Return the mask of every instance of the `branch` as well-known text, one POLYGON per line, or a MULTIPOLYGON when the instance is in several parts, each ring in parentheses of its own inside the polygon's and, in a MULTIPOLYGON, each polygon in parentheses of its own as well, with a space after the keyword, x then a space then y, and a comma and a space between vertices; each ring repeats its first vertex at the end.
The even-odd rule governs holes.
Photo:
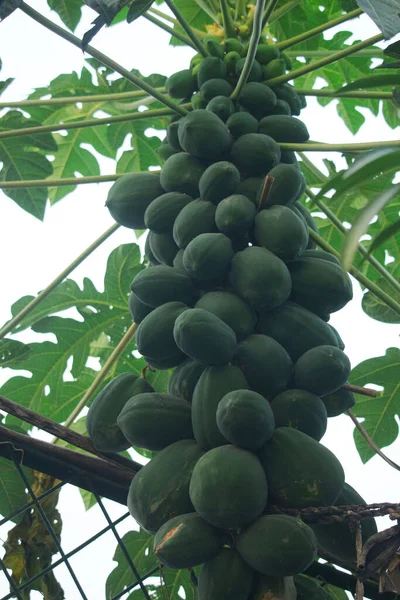
MULTIPOLYGON (((349 271, 354 278, 358 280, 361 284, 399 315, 400 315, 400 304, 397 302, 377 285, 360 272, 359 270, 352 266, 349 271)), ((320 247, 333 254, 340 259, 340 253, 338 252, 327 242, 313 230, 309 227, 309 234, 320 247)))
POLYGON ((111 182, 116 180, 125 173, 114 174, 82 177, 63 178, 59 179, 52 178, 40 180, 5 181, 0 183, 0 189, 36 188, 41 187, 54 187, 74 185, 87 184, 106 182, 111 182))
POLYGON ((106 240, 120 227, 118 224, 114 224, 107 230, 89 246, 75 259, 43 290, 26 306, 6 324, 0 329, 0 339, 10 332, 35 308, 77 267, 95 250, 106 240))
POLYGON ((360 520, 368 518, 374 518, 388 515, 390 519, 397 520, 399 515, 400 507, 400 503, 386 503, 382 503, 347 505, 336 505, 316 507, 308 507, 300 509, 292 508, 283 508, 275 505, 267 506, 268 513, 275 514, 286 514, 292 516, 298 516, 306 523, 332 524, 355 519, 360 520))
MULTIPOLYGON (((235 88, 231 95, 231 100, 236 100, 239 98, 242 88, 246 82, 253 64, 262 30, 262 19, 265 2, 265 0, 257 0, 253 20, 253 26, 248 50, 243 68, 235 88)), ((273 0, 269 0, 269 4, 275 1, 273 0)))
POLYGON ((192 42, 198 52, 204 57, 208 56, 203 44, 184 17, 178 8, 176 4, 171 1, 173 0, 165 0, 165 2, 168 7, 175 16, 177 20, 184 30, 192 42))
MULTIPOLYGON (((132 340, 135 335, 138 325, 133 323, 110 355, 92 383, 80 401, 65 422, 65 426, 68 427, 79 415, 82 410, 88 403, 99 388, 103 382, 112 366, 119 358, 126 347, 132 340)), ((51 443, 56 443, 58 439, 54 438, 51 443)))
POLYGON ((330 64, 357 52, 362 49, 383 40, 384 38, 383 34, 378 34, 366 40, 352 45, 340 51, 334 53, 319 60, 310 63, 300 68, 286 74, 268 80, 268 85, 270 86, 279 85, 288 81, 293 80, 299 77, 314 71, 322 67, 330 64))
POLYGON ((371 91, 362 91, 338 92, 334 90, 328 89, 324 89, 296 88, 297 94, 304 96, 329 97, 333 99, 338 98, 372 99, 381 100, 393 99, 393 92, 371 91))
POLYGON ((321 33, 335 26, 359 16, 364 12, 360 9, 356 9, 348 13, 337 18, 331 20, 323 24, 303 33, 278 43, 277 45, 280 50, 284 50, 294 45, 309 39, 320 33, 321 33))
POLYGON ((293 150, 297 152, 302 151, 323 151, 352 152, 371 150, 378 148, 383 148, 400 147, 400 140, 389 140, 385 141, 370 142, 356 143, 335 143, 333 144, 317 142, 295 143, 279 143, 282 150, 293 150))
MULTIPOLYGON (((168 108, 162 108, 160 109, 146 110, 139 112, 129 113, 122 115, 76 121, 72 121, 68 123, 62 123, 33 127, 27 127, 15 130, 4 131, 0 132, 0 139, 18 137, 26 135, 32 135, 50 132, 57 132, 57 131, 78 129, 98 126, 137 120, 144 120, 155 117, 173 115, 174 111, 168 108)), ((192 106, 187 103, 187 107, 192 106)), ((180 105, 181 107, 186 105, 180 105)))
MULTIPOLYGON (((110 58, 93 47, 89 45, 84 50, 90 55, 98 60, 137 86, 180 115, 184 116, 188 113, 182 106, 174 103, 165 95, 164 95, 110 58)), ((24 13, 51 31, 80 49, 82 48, 82 41, 77 37, 71 33, 57 25, 42 15, 24 2, 22 1, 19 7, 24 13)))
POLYGON ((396 470, 400 471, 400 466, 384 454, 369 435, 362 425, 358 420, 352 411, 350 409, 346 411, 354 423, 356 427, 360 432, 362 436, 367 442, 370 447, 386 462, 396 470))
POLYGON ((0 409, 11 415, 31 424, 48 433, 55 435, 64 441, 114 464, 119 464, 133 471, 137 471, 136 464, 131 460, 118 454, 103 454, 94 447, 89 437, 77 433, 52 420, 45 417, 22 405, 12 401, 0 395, 0 409))

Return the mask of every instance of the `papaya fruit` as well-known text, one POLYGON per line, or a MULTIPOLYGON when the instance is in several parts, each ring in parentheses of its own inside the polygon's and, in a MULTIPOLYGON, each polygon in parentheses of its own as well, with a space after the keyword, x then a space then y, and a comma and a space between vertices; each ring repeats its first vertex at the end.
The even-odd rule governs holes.
MULTIPOLYGON (((301 215, 305 220, 306 224, 314 231, 319 235, 319 230, 317 224, 315 220, 312 216, 307 208, 298 200, 293 203, 292 209, 297 213, 301 215)), ((307 249, 313 249, 317 248, 316 242, 315 242, 310 235, 308 244, 307 249)))
POLYGON ((226 156, 230 149, 232 144, 232 139, 228 129, 218 116, 207 110, 200 109, 189 113, 179 122, 178 134, 180 143, 183 149, 192 156, 210 161, 215 161, 221 159, 226 156))
POLYGON ((189 488, 191 476, 195 465, 204 452, 195 441, 190 439, 176 442, 168 446, 159 452, 144 466, 138 472, 134 477, 129 489, 127 503, 130 514, 145 531, 154 535, 164 523, 178 515, 194 512, 194 508, 189 495, 189 488))
POLYGON ((251 389, 245 377, 239 368, 235 366, 227 365, 225 366, 219 366, 207 367, 202 374, 199 379, 194 390, 192 401, 192 422, 195 438, 202 448, 207 450, 219 446, 227 444, 228 440, 223 436, 217 426, 216 419, 216 414, 219 402, 228 392, 239 389, 251 389))
POLYGON ((178 192, 168 192, 153 200, 146 210, 144 217, 145 224, 147 228, 156 233, 165 233, 172 230, 174 222, 180 211, 188 204, 193 201, 192 197, 186 194, 178 192))
POLYGON ((237 193, 245 196, 258 207, 264 185, 265 177, 248 177, 243 179, 239 185, 237 191, 237 193))
POLYGON ((169 232, 159 234, 150 231, 148 235, 149 242, 152 253, 160 264, 169 266, 173 266, 173 261, 179 249, 173 238, 172 232, 169 232))
POLYGON ((226 122, 230 116, 234 113, 235 109, 234 102, 229 98, 221 95, 213 97, 206 106, 206 110, 210 111, 220 118, 224 122, 226 122))
POLYGON ((224 56, 224 48, 221 44, 221 39, 217 37, 207 36, 203 40, 203 44, 208 54, 212 56, 218 57, 222 59, 224 56))
POLYGON ((267 501, 268 488, 266 478, 261 463, 255 454, 232 445, 225 445, 209 450, 199 459, 195 466, 191 477, 189 490, 190 498, 198 514, 214 526, 225 529, 233 529, 244 526, 258 517, 264 509, 267 501))
POLYGON ((183 265, 187 273, 195 280, 199 282, 206 281, 223 281, 228 273, 232 259, 234 254, 231 242, 228 237, 220 233, 204 233, 197 236, 192 240, 184 250, 183 259, 183 265))
POLYGON ((199 183, 200 196, 202 200, 217 204, 226 197, 236 192, 240 182, 240 174, 237 168, 231 163, 227 161, 220 161, 212 164, 204 171, 199 183))
POLYGON ((185 354, 194 360, 209 365, 221 365, 228 364, 232 358, 237 346, 235 333, 227 324, 210 312, 199 308, 185 310, 176 318, 173 333, 176 344, 185 354))
POLYGON ((171 301, 179 301, 189 305, 193 299, 195 291, 190 277, 178 271, 172 267, 161 265, 141 270, 134 279, 131 285, 131 289, 139 298, 144 303, 154 308, 171 301))
POLYGON ((288 387, 292 379, 294 369, 292 360, 286 350, 276 341, 270 336, 258 334, 252 334, 239 343, 232 362, 241 369, 248 382, 254 390, 269 400, 271 400, 278 394, 288 387))
POLYGON ((221 96, 229 98, 233 90, 232 86, 226 79, 218 78, 207 80, 200 88, 200 97, 202 101, 207 105, 212 99, 216 97, 221 96))
POLYGON ((309 235, 308 230, 302 220, 287 206, 276 205, 260 211, 255 218, 254 236, 258 244, 273 253, 285 262, 292 260, 301 254, 307 247, 309 235))
POLYGON ((271 439, 262 447, 258 453, 266 473, 269 487, 269 503, 286 508, 302 508, 314 506, 328 506, 333 504, 339 496, 343 488, 344 482, 344 472, 340 463, 333 453, 320 443, 297 429, 290 427, 279 427, 275 431, 271 439))
MULTIPOLYGON (((263 75, 261 64, 256 60, 254 60, 247 78, 247 82, 261 82, 263 75)), ((239 78, 241 74, 245 64, 246 60, 245 58, 241 58, 236 64, 235 69, 235 73, 237 78, 239 78)))
POLYGON ((276 427, 292 427, 301 431, 317 441, 321 440, 326 431, 328 414, 324 404, 320 397, 312 393, 302 389, 289 389, 274 397, 271 402, 271 406, 275 419, 276 427))
POLYGON ((260 176, 265 175, 274 167, 279 163, 281 154, 280 148, 276 141, 270 137, 259 133, 241 135, 234 143, 231 150, 231 158, 233 163, 237 166, 240 171, 249 176, 260 176))
POLYGON ((252 246, 240 252, 236 253, 232 260, 229 280, 235 292, 252 306, 256 311, 270 310, 281 305, 289 298, 291 287, 290 274, 284 262, 269 251, 264 248, 252 246))
POLYGON ((193 109, 194 110, 202 109, 206 108, 206 102, 205 104, 201 98, 200 93, 201 92, 196 92, 191 98, 190 102, 193 109))
POLYGON ((249 82, 244 85, 241 91, 239 99, 240 105, 246 109, 252 116, 258 120, 263 119, 276 104, 277 99, 273 90, 265 84, 256 82, 249 82))
POLYGON ((306 570, 316 558, 317 548, 317 540, 311 528, 299 519, 286 515, 262 515, 238 534, 236 542, 236 549, 247 564, 256 571, 268 576, 279 577, 292 576, 306 570))
POLYGON ((281 150, 281 157, 280 162, 285 164, 289 164, 298 165, 298 163, 295 152, 291 150, 281 150))
POLYGON ((240 556, 237 551, 232 548, 224 547, 214 558, 204 564, 201 569, 198 580, 198 590, 199 600, 247 600, 252 587, 254 572, 243 560, 240 556))
POLYGON ((294 385, 300 389, 304 389, 320 396, 335 392, 345 384, 351 372, 351 367, 349 359, 345 353, 337 347, 328 345, 322 345, 310 349, 299 358, 295 364, 294 375, 294 385))
POLYGON ((148 262, 149 264, 153 266, 160 265, 160 263, 156 258, 153 253, 150 246, 150 241, 149 236, 151 232, 148 232, 150 233, 146 236, 144 252, 145 258, 148 262))
POLYGON ((317 258, 307 257, 304 258, 300 256, 288 264, 288 268, 290 272, 292 280, 292 285, 291 300, 318 314, 332 313, 341 309, 352 299, 353 295, 352 283, 348 274, 340 266, 329 261, 324 261, 317 258))
POLYGON ((153 309, 153 307, 146 304, 142 302, 134 292, 131 292, 128 299, 128 305, 130 313, 132 317, 133 322, 139 324, 153 309))
POLYGON ((173 372, 168 381, 168 394, 180 397, 189 402, 193 401, 192 400, 194 389, 201 375, 205 369, 207 365, 188 359, 180 364, 173 372))
MULTIPOLYGON (((293 65, 291 57, 285 52, 281 52, 281 58, 284 60, 285 64, 285 68, 288 72, 289 71, 292 69, 293 65)), ((302 108, 304 108, 305 107, 302 102, 302 108)), ((300 94, 299 93, 300 99, 302 98, 300 94)))
POLYGON ((312 578, 305 575, 295 575, 294 580, 297 592, 297 600, 334 600, 332 595, 316 580, 312 578))
POLYGON ((207 56, 200 62, 197 73, 197 81, 199 89, 207 81, 211 79, 220 78, 226 78, 227 74, 227 68, 222 59, 218 57, 207 56))
POLYGON ((143 320, 137 329, 136 338, 136 343, 138 351, 143 355, 150 364, 155 363, 156 368, 163 364, 168 364, 163 368, 170 368, 179 365, 186 357, 184 353, 179 349, 174 340, 173 333, 174 324, 177 317, 189 307, 181 302, 169 302, 156 308, 148 315, 143 320))
POLYGON ((224 57, 223 61, 226 66, 228 75, 229 76, 234 76, 236 68, 236 64, 241 58, 240 54, 237 52, 234 51, 227 53, 224 57))
POLYGON ((194 93, 196 89, 196 79, 194 78, 190 69, 186 69, 175 73, 168 77, 165 85, 167 94, 168 94, 174 98, 181 99, 190 97, 194 93))
POLYGON ((325 406, 327 411, 328 417, 333 417, 338 416, 350 409, 355 405, 355 400, 354 393, 350 390, 342 387, 334 392, 326 395, 321 398, 321 399, 325 406))
MULTIPOLYGON (((318 541, 319 551, 335 560, 350 562, 356 563, 357 557, 356 552, 355 535, 350 527, 349 520, 330 524, 317 523, 311 525, 318 541)), ((336 506, 360 505, 366 505, 365 501, 357 491, 351 486, 345 482, 343 489, 335 503, 336 506)), ((368 539, 378 531, 374 517, 360 520, 362 537, 363 546, 368 539)))
POLYGON ((281 163, 269 171, 268 176, 274 179, 266 200, 267 207, 277 205, 291 205, 303 194, 306 183, 304 177, 301 172, 296 166, 283 163, 281 163))
POLYGON ((231 443, 239 447, 250 450, 255 450, 262 447, 273 434, 275 427, 275 422, 271 407, 268 401, 262 396, 256 392, 249 390, 237 390, 228 393, 221 400, 218 405, 216 416, 217 425, 223 436, 231 443))
POLYGON ((259 44, 257 47, 255 58, 262 65, 266 65, 271 61, 280 57, 280 50, 276 45, 272 44, 259 44))
POLYGON ((256 317, 255 313, 249 305, 237 295, 227 291, 224 290, 220 291, 212 291, 203 295, 197 302, 195 308, 201 308, 210 312, 219 318, 232 328, 235 333, 237 340, 240 341, 248 337, 254 331, 256 324, 256 317))
POLYGON ((167 136, 166 136, 169 146, 177 152, 182 152, 183 150, 179 142, 178 134, 179 120, 170 123, 167 130, 167 136))
POLYGON ((329 252, 323 250, 319 248, 314 249, 308 249, 303 252, 302 258, 318 258, 322 260, 326 260, 331 262, 340 266, 341 264, 340 259, 333 254, 329 252))
POLYGON ((187 194, 194 198, 198 197, 199 193, 198 185, 201 177, 206 167, 196 158, 185 152, 180 152, 173 155, 167 159, 162 168, 160 174, 160 182, 163 188, 152 200, 161 195, 164 191, 169 192, 179 192, 187 194))
POLYGON ((291 116, 291 110, 289 105, 286 101, 278 98, 276 104, 269 112, 270 115, 286 115, 291 116))
POLYGON ((295 117, 286 115, 272 115, 268 116, 264 116, 259 123, 258 132, 269 136, 278 142, 301 143, 308 141, 309 137, 309 133, 305 124, 300 120, 295 117))
POLYGON ((243 49, 243 45, 239 39, 235 38, 226 38, 223 42, 223 47, 226 55, 227 53, 234 52, 241 54, 241 53, 243 49))
POLYGON ((215 215, 215 221, 219 231, 229 237, 234 238, 246 233, 252 228, 256 217, 256 207, 246 196, 239 194, 234 194, 225 198, 218 204, 215 215))
POLYGON ((193 439, 190 404, 181 398, 167 394, 151 392, 134 395, 126 402, 117 419, 117 424, 131 445, 153 451, 161 450, 173 443, 183 439, 193 439))
POLYGON ((299 305, 291 302, 288 302, 275 309, 265 313, 259 320, 257 326, 257 331, 273 338, 283 346, 291 357, 293 361, 297 361, 300 356, 315 346, 326 345, 330 345, 337 346, 337 338, 330 328, 328 324, 312 312, 299 305))
POLYGON ((144 172, 136 172, 123 175, 111 186, 107 196, 106 205, 113 219, 118 223, 128 228, 137 229, 141 229, 145 228, 144 215, 147 208, 150 203, 164 192, 161 182, 160 174, 146 171, 144 172))
POLYGON ((253 117, 250 113, 244 112, 236 112, 227 119, 226 124, 233 138, 236 139, 246 134, 252 133, 256 133, 258 128, 258 123, 257 119, 253 117))
POLYGON ((283 58, 277 58, 270 61, 262 67, 263 80, 266 80, 268 83, 268 80, 276 77, 280 77, 282 75, 286 72, 286 64, 283 58))
POLYGON ((184 250, 180 249, 176 255, 173 262, 173 267, 178 271, 186 275, 188 275, 187 274, 183 266, 183 256, 184 250))
POLYGON ((296 116, 300 115, 301 107, 301 103, 300 98, 295 89, 289 84, 285 83, 285 84, 274 86, 274 91, 278 99, 284 100, 289 104, 292 114, 296 116))
POLYGON ((164 162, 174 154, 175 154, 179 151, 174 150, 168 143, 168 139, 165 139, 161 144, 156 151, 157 155, 161 158, 162 162, 164 162))
POLYGON ((284 577, 268 576, 257 573, 255 579, 252 592, 248 600, 296 600, 297 594, 293 579, 293 577, 284 577))
POLYGON ((90 407, 86 419, 86 426, 88 434, 95 448, 102 452, 119 452, 125 450, 130 447, 130 443, 125 436, 117 423, 117 417, 124 406, 131 397, 146 391, 152 392, 153 388, 145 379, 139 378, 134 373, 122 373, 110 381, 95 398, 90 407))
POLYGON ((215 528, 194 512, 177 516, 163 524, 154 536, 154 554, 161 563, 171 568, 177 569, 190 568, 194 567, 212 559, 221 549, 223 545, 223 536, 221 531, 215 528))
POLYGON ((216 209, 215 205, 210 202, 198 199, 190 203, 181 210, 175 221, 173 228, 173 237, 179 248, 186 248, 189 243, 199 235, 205 233, 212 233, 217 232, 217 227, 215 223, 215 213, 216 209))

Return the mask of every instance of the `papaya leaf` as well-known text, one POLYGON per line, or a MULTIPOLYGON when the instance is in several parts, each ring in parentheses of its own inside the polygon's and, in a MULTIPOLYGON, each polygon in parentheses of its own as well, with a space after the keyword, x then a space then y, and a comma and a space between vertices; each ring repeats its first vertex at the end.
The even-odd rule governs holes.
POLYGON ((386 227, 373 239, 371 244, 369 248, 369 253, 371 253, 379 247, 390 238, 395 237, 400 230, 400 219, 386 227))
MULTIPOLYGON (((44 179, 53 173, 53 166, 43 152, 52 153, 57 150, 57 144, 51 134, 28 134, 22 137, 0 139, 0 161, 3 165, 0 171, 0 181, 35 179, 44 179)), ((47 188, 37 188, 26 189, 4 190, 5 194, 11 198, 22 208, 37 218, 43 220, 47 198, 47 188)), ((13 110, 4 114, 0 119, 0 131, 6 131, 37 126, 41 124, 31 119, 27 119, 21 112, 13 110)))
POLYGON ((335 91, 338 92, 344 92, 353 91, 359 89, 366 90, 364 89, 377 88, 399 85, 400 83, 400 74, 396 73, 387 73, 383 74, 375 74, 354 81, 335 91))
POLYGON ((3 93, 14 80, 14 78, 7 78, 6 80, 2 81, 0 81, 0 95, 3 93))
POLYGON ((400 102, 396 101, 394 95, 392 100, 386 100, 382 105, 382 112, 386 122, 392 129, 396 129, 399 125, 400 119, 400 102))
MULTIPOLYGON (((396 348, 388 348, 384 356, 372 358, 362 362, 353 369, 350 378, 350 383, 360 386, 376 385, 382 387, 383 391, 375 398, 356 395, 356 403, 352 410, 357 417, 364 419, 362 425, 380 449, 387 447, 395 441, 400 431, 395 416, 400 414, 400 387, 398 375, 400 370, 400 350, 396 348)), ((354 434, 355 443, 362 461, 364 464, 376 454, 356 428, 354 434)))
POLYGON ((29 346, 21 342, 7 338, 3 338, 0 342, 0 366, 4 368, 13 365, 17 364, 19 361, 23 361, 28 355, 30 351, 29 346))
POLYGON ((389 39, 400 32, 400 13, 398 0, 356 0, 358 5, 374 22, 383 34, 385 39, 389 39))
POLYGON ((344 269, 349 270, 353 262, 354 256, 357 250, 357 246, 360 239, 367 229, 370 222, 373 218, 379 212, 400 193, 400 184, 396 184, 381 193, 368 203, 358 214, 352 224, 351 230, 346 235, 342 247, 342 253, 341 258, 344 269))
MULTIPOLYGON (((174 0, 174 3, 180 11, 182 15, 192 28, 198 29, 204 31, 205 26, 213 24, 213 20, 194 0, 174 0)), ((184 45, 181 41, 176 39, 175 37, 171 37, 170 41, 170 45, 184 45)), ((174 29, 178 29, 180 33, 184 33, 183 29, 175 24, 174 29)))
POLYGON ((396 58, 400 58, 400 41, 398 41, 391 44, 384 50, 384 54, 391 57, 396 58))
POLYGON ((65 0, 47 0, 47 3, 51 10, 54 10, 58 15, 62 21, 71 31, 75 31, 75 30, 81 19, 82 14, 83 0, 69 0, 66 3, 65 0))
POLYGON ((154 0, 134 0, 130 5, 126 19, 128 23, 132 23, 149 9, 153 5, 154 0))
POLYGON ((390 59, 386 60, 384 60, 382 64, 378 65, 375 69, 375 70, 382 69, 396 69, 400 68, 400 61, 394 61, 390 59))
MULTIPOLYGON (((118 161, 116 169, 116 173, 125 173, 135 171, 142 171, 152 167, 161 165, 161 160, 156 151, 161 143, 160 139, 156 136, 147 136, 145 133, 150 124, 137 121, 135 122, 117 124, 110 127, 108 132, 110 143, 117 147, 122 139, 127 135, 131 134, 131 150, 124 151, 118 161)), ((161 128, 163 121, 157 120, 156 124, 161 128)))
POLYGON ((323 588, 329 595, 332 599, 333 600, 348 600, 348 597, 344 589, 335 586, 330 584, 327 584, 323 586, 323 588))
MULTIPOLYGON (((12 460, 0 457, 0 515, 4 518, 21 508, 30 500, 25 488, 25 484, 15 466, 12 460)), ((23 467, 23 470, 29 482, 32 483, 34 478, 31 469, 23 467)), ((23 512, 10 520, 15 523, 19 523, 23 516, 23 512)))
MULTIPOLYGON (((362 302, 362 308, 367 315, 376 320, 386 323, 396 324, 400 323, 400 316, 373 294, 368 291, 363 295, 362 302)), ((376 282, 380 289, 381 289, 388 294, 398 302, 400 302, 400 293, 394 291, 391 285, 383 278, 379 278, 376 282)))

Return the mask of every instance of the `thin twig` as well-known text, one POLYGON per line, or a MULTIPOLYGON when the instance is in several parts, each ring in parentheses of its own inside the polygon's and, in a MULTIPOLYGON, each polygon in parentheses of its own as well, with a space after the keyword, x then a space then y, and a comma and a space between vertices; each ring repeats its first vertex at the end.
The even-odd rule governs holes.
POLYGON ((363 438, 367 441, 368 445, 386 462, 396 470, 400 471, 400 466, 397 464, 384 454, 367 432, 351 410, 349 408, 346 412, 350 417, 361 434, 363 438))
POLYGON ((354 384, 345 384, 344 383, 343 388, 358 394, 373 398, 377 398, 377 391, 370 388, 368 388, 352 385, 354 384))
POLYGON ((268 505, 267 512, 273 514, 286 514, 292 516, 298 516, 307 523, 318 523, 329 524, 342 522, 352 520, 355 522, 365 519, 387 516, 394 519, 400 510, 400 503, 379 503, 355 505, 338 505, 315 507, 308 507, 300 509, 292 508, 284 508, 273 505, 268 505))

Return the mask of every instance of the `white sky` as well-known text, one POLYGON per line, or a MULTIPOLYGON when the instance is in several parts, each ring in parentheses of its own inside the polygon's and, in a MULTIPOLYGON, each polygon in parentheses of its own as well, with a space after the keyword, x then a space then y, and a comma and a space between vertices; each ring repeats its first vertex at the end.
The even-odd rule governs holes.
MULTIPOLYGON (((0 220, 2 227, 0 250, 2 257, 2 292, 0 298, 0 325, 9 318, 11 304, 23 295, 35 294, 45 286, 95 239, 113 223, 104 204, 110 184, 83 185, 47 212, 44 224, 27 214, 0 191, 0 220)), ((36 87, 45 86, 59 74, 80 71, 84 63, 82 52, 52 34, 20 12, 16 12, 0 24, 0 56, 4 64, 0 79, 15 77, 15 81, 3 95, 2 100, 19 100, 24 98, 36 87)), ((187 49, 168 46, 168 35, 143 19, 129 26, 124 24, 101 32, 92 44, 126 67, 139 69, 145 76, 155 71, 167 75, 187 67, 193 52, 187 49)), ((343 464, 348 482, 355 487, 368 502, 399 501, 399 474, 378 457, 363 466, 354 445, 352 434, 353 426, 349 418, 342 416, 331 420, 323 443, 332 450, 343 464)), ((347 307, 332 317, 331 322, 340 332, 353 366, 370 357, 383 355, 388 346, 398 346, 398 328, 373 321, 360 310, 360 287, 355 281, 355 298, 347 307)), ((314 99, 309 99, 308 106, 301 114, 309 129, 311 139, 334 142, 394 139, 399 135, 386 125, 381 117, 375 118, 365 111, 368 121, 356 137, 352 136, 337 116, 333 103, 323 110, 314 99)), ((104 526, 104 519, 96 506, 85 514, 77 489, 62 492, 59 505, 64 523, 62 539, 64 550, 69 551, 104 526)), ((96 545, 79 554, 72 562, 90 600, 104 599, 104 582, 112 567, 111 560, 116 544, 109 533, 96 545)), ((79 283, 87 275, 101 288, 106 259, 113 248, 122 243, 133 242, 130 230, 122 228, 72 274, 79 283)), ((358 39, 364 39, 378 32, 372 22, 363 17, 352 24, 358 39)), ((55 575, 61 579, 68 600, 74 600, 80 596, 63 568, 58 568, 55 575)), ((55 13, 50 13, 44 0, 36 0, 34 8, 60 23, 55 13)), ((77 33, 79 37, 87 30, 95 14, 87 8, 84 21, 77 33)), ((112 173, 116 169, 113 161, 101 158, 102 173, 112 173)), ((394 460, 400 461, 400 440, 389 448, 388 453, 394 460)), ((105 502, 114 518, 124 513, 124 508, 110 502, 105 502)), ((118 529, 124 534, 134 524, 129 517, 118 529)), ((3 576, 0 580, 0 593, 6 593, 8 588, 3 576)), ((378 524, 380 529, 390 525, 388 518, 380 518, 378 524)), ((338 153, 328 156, 342 163, 338 153)), ((320 161, 321 153, 308 156, 320 161)), ((6 532, 3 527, 0 531, 0 538, 4 539, 6 532)), ((32 600, 42 596, 33 592, 32 600)))

